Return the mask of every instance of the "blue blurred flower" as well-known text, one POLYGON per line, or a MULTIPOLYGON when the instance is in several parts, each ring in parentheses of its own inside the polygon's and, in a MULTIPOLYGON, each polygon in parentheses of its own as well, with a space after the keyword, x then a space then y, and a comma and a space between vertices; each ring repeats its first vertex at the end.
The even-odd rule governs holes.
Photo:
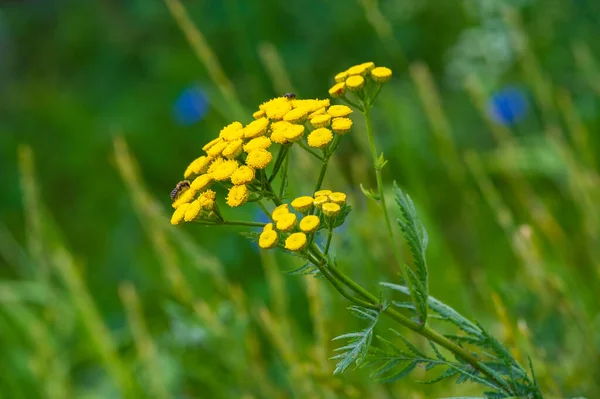
POLYGON ((529 106, 526 94, 521 88, 510 86, 493 93, 488 103, 488 110, 493 120, 500 124, 507 125, 513 125, 524 119, 528 111, 529 106))
POLYGON ((176 100, 173 106, 173 115, 176 122, 182 125, 188 126, 198 122, 204 118, 208 111, 208 100, 205 94, 200 87, 196 86, 185 88, 176 100))

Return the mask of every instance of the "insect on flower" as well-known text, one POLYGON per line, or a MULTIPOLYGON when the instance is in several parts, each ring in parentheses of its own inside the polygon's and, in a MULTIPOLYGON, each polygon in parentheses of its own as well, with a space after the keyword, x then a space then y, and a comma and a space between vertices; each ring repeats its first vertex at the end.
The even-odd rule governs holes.
POLYGON ((179 182, 171 192, 170 195, 171 200, 174 201, 179 194, 184 191, 190 188, 190 184, 188 180, 184 180, 179 182))
POLYGON ((296 94, 292 92, 288 93, 286 93, 282 96, 288 99, 289 100, 294 100, 296 98, 296 94))

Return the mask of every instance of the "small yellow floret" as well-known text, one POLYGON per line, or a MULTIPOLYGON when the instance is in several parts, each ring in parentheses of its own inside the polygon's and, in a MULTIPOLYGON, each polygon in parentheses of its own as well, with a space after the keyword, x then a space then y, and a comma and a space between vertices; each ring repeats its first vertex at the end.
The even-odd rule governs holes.
POLYGON ((194 160, 186 169, 184 176, 186 179, 191 176, 200 174, 205 172, 209 165, 212 159, 206 156, 201 156, 194 160))
POLYGON ((351 114, 352 113, 352 109, 347 106, 343 105, 334 105, 330 107, 329 107, 327 111, 328 114, 335 118, 336 117, 345 117, 351 114))
POLYGON ((308 145, 315 148, 321 148, 325 147, 332 141, 333 137, 331 130, 324 128, 318 128, 311 132, 308 136, 308 145))
POLYGON ((268 223, 264 226, 263 231, 263 232, 266 231, 274 231, 274 224, 272 223, 268 223))
POLYGON ((292 125, 289 127, 284 131, 283 130, 283 135, 286 139, 286 140, 290 142, 294 142, 299 140, 303 137, 305 129, 303 125, 292 125))
POLYGON ((313 205, 318 208, 320 209, 321 208, 323 204, 327 203, 329 200, 329 199, 327 195, 316 196, 313 202, 313 205))
POLYGON ((181 194, 179 196, 172 204, 172 207, 176 209, 185 204, 187 204, 193 201, 196 193, 198 192, 190 187, 190 188, 181 194))
POLYGON ((374 67, 374 63, 370 62, 366 62, 361 64, 350 67, 346 72, 347 72, 348 76, 359 75, 364 75, 374 67))
POLYGON ((203 210, 212 210, 214 206, 216 197, 216 192, 213 192, 215 191, 209 189, 205 191, 199 195, 198 200, 202 206, 203 210))
POLYGON ((315 128, 327 127, 329 124, 331 120, 331 115, 324 113, 323 114, 315 116, 312 118, 310 120, 311 125, 315 128))
POLYGON ((361 89, 364 85, 365 81, 363 77, 359 75, 354 75, 356 76, 351 76, 347 78, 345 82, 348 89, 352 91, 357 91, 361 89))
POLYGON ((291 230, 295 227, 297 219, 296 214, 292 213, 288 213, 286 214, 281 216, 277 222, 276 221, 276 226, 278 230, 286 232, 291 230))
POLYGON ((219 137, 216 138, 212 140, 202 147, 203 152, 204 151, 208 151, 208 149, 209 149, 217 143, 222 141, 223 140, 219 137))
POLYGON ((312 233, 316 231, 319 227, 320 223, 320 218, 315 215, 308 215, 303 218, 300 222, 299 226, 302 231, 306 233, 312 233))
POLYGON ((172 215, 171 221, 170 221, 172 225, 176 225, 180 223, 184 218, 186 211, 190 204, 186 203, 184 204, 183 204, 177 208, 175 210, 172 215))
POLYGON ((243 127, 241 123, 236 121, 224 127, 219 133, 219 137, 226 141, 230 141, 240 139, 244 134, 239 132, 243 127))
POLYGON ((306 236, 304 233, 298 232, 300 233, 294 233, 292 234, 286 239, 285 244, 285 248, 291 251, 297 251, 301 250, 305 247, 307 240, 306 236))
POLYGON ((353 123, 351 119, 344 117, 339 117, 333 119, 331 127, 334 133, 342 135, 347 133, 349 132, 351 128, 353 123))
POLYGON ((282 103, 284 103, 288 102, 288 99, 284 97, 279 97, 272 99, 264 103, 259 106, 259 109, 264 110, 266 111, 268 108, 276 106, 282 103))
POLYGON ((316 198, 320 196, 327 196, 332 193, 332 190, 324 189, 322 190, 317 191, 314 193, 314 197, 316 198))
POLYGON ((219 169, 222 164, 226 161, 225 158, 219 157, 214 159, 213 159, 211 163, 206 172, 206 174, 211 174, 218 169, 219 169))
POLYGON ((266 109, 266 116, 270 119, 275 120, 279 120, 283 119, 288 112, 292 110, 292 105, 288 102, 282 102, 277 104, 266 109))
POLYGON ((271 127, 272 132, 270 138, 272 142, 279 144, 287 144, 288 142, 284 134, 285 130, 293 124, 286 121, 277 121, 272 124, 271 127))
POLYGON ((198 215, 202 208, 202 204, 198 198, 197 200, 193 201, 187 208, 184 215, 184 219, 187 223, 195 219, 198 215))
POLYGON ((343 96, 345 92, 346 88, 345 82, 341 82, 337 83, 329 89, 329 93, 331 97, 338 98, 343 96))
POLYGON ((288 112, 284 117, 284 121, 286 121, 294 124, 298 124, 303 123, 307 116, 310 110, 310 108, 306 107, 301 107, 299 108, 295 108, 288 112))
POLYGON ((326 113, 326 108, 320 108, 320 109, 310 114, 309 114, 308 118, 311 119, 319 115, 327 114, 326 113))
POLYGON ((265 116, 266 114, 265 110, 262 110, 262 109, 253 113, 254 120, 255 119, 259 119, 265 116))
POLYGON ((272 213, 271 217, 274 222, 278 222, 279 219, 283 216, 290 213, 288 208, 288 204, 282 204, 275 208, 273 212, 272 213))
POLYGON ((216 143, 212 146, 206 151, 209 156, 214 157, 221 155, 222 151, 226 148, 228 143, 223 140, 219 138, 220 141, 216 143))
POLYGON ((266 229, 260 234, 259 238, 259 242, 258 240, 259 246, 263 249, 269 249, 275 247, 277 244, 278 235, 276 231, 272 230, 266 230, 266 229))
POLYGON ((243 144, 243 140, 239 139, 237 139, 228 143, 227 147, 223 150, 222 155, 227 158, 229 159, 233 159, 240 155, 242 151, 243 144))
POLYGON ((215 181, 223 181, 229 179, 233 173, 238 169, 239 163, 235 160, 227 160, 222 162, 220 166, 210 174, 215 181))
POLYGON ((231 182, 235 185, 247 184, 253 181, 255 177, 255 171, 250 166, 243 165, 238 167, 238 168, 231 176, 231 182))
POLYGON ((386 67, 378 67, 371 70, 371 76, 375 82, 384 83, 390 80, 392 76, 392 70, 386 67))
POLYGON ((248 197, 248 188, 244 185, 235 185, 230 188, 226 199, 226 203, 231 207, 237 207, 243 205, 247 201, 248 197))
POLYGON ((271 141, 268 137, 264 136, 261 136, 256 138, 252 139, 245 144, 243 148, 245 152, 249 152, 255 149, 267 149, 271 146, 272 142, 271 141))
POLYGON ((341 208, 339 204, 329 202, 324 204, 323 204, 321 209, 325 215, 329 217, 333 217, 340 213, 341 208))
POLYGON ((204 174, 197 177, 195 178, 190 187, 190 189, 197 191, 202 191, 210 185, 212 181, 212 176, 209 174, 204 174))
POLYGON ((269 119, 264 117, 251 122, 244 128, 244 137, 249 139, 264 135, 266 133, 269 123, 269 119))
POLYGON ((330 194, 329 193, 328 197, 330 201, 339 205, 341 205, 345 204, 346 200, 346 194, 345 194, 341 192, 335 192, 330 194))
POLYGON ((291 206, 297 211, 303 213, 305 213, 311 209, 313 204, 313 198, 309 196, 302 196, 295 199, 291 202, 291 206))
POLYGON ((251 167, 255 169, 264 169, 271 162, 272 158, 272 154, 268 151, 261 148, 250 151, 246 159, 246 164, 251 167))
POLYGON ((336 83, 344 82, 348 76, 347 72, 343 71, 345 72, 341 72, 335 75, 334 79, 336 83))

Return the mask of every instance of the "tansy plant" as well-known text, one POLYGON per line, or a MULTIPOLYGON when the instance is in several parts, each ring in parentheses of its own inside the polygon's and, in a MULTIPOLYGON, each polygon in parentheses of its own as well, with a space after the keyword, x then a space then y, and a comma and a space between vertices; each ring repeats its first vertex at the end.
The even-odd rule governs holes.
POLYGON ((472 382, 484 385, 486 398, 543 398, 531 367, 530 373, 515 360, 509 350, 479 324, 470 321, 442 302, 429 296, 426 252, 428 237, 410 198, 394 184, 395 197, 402 217, 397 221, 413 255, 413 267, 403 264, 394 239, 391 221, 387 211, 381 172, 387 161, 376 149, 370 112, 382 87, 391 79, 392 71, 368 61, 335 75, 335 83, 329 90, 329 95, 345 104, 332 105, 329 99, 296 99, 292 93, 267 101, 253 114, 254 120, 245 126, 238 122, 233 122, 222 129, 217 137, 202 147, 204 154, 192 162, 184 172, 185 182, 178 184, 174 194, 172 224, 179 224, 184 221, 214 226, 233 225, 262 227, 261 234, 253 233, 260 247, 265 250, 277 247, 303 258, 307 263, 291 274, 312 274, 324 278, 344 297, 354 304, 348 309, 368 323, 363 330, 342 335, 334 339, 346 342, 332 359, 339 361, 333 373, 341 373, 351 365, 374 367, 373 377, 385 381, 393 381, 403 377, 419 366, 433 374, 427 384, 455 377, 457 383, 472 382), (381 204, 382 217, 401 272, 402 284, 380 283, 399 297, 387 298, 368 291, 348 276, 329 254, 330 245, 335 229, 343 224, 350 212, 346 194, 321 187, 329 161, 343 138, 351 129, 353 109, 358 111, 365 119, 378 190, 362 190, 366 197, 381 204), (306 151, 322 165, 313 192, 284 203, 288 177, 289 151, 306 151), (231 208, 255 202, 272 221, 268 223, 227 219, 221 210, 214 191, 210 187, 217 184, 228 188, 226 203, 231 208), (399 331, 391 329, 391 337, 376 336, 375 328, 382 315, 428 340, 430 350, 424 350, 414 345, 399 331), (448 323, 457 330, 453 333, 439 332, 434 326, 439 323, 448 323), (324 245, 318 245, 316 235, 325 235, 324 245))

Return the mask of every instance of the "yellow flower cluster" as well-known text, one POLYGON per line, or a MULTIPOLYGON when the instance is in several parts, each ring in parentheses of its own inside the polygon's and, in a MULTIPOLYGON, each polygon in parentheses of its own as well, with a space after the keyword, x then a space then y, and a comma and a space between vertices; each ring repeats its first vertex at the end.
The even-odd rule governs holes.
POLYGON ((339 192, 333 192, 330 190, 320 190, 316 192, 315 191, 313 203, 315 207, 319 208, 325 216, 330 217, 334 217, 338 215, 341 210, 341 206, 346 203, 346 194, 339 192))
POLYGON ((334 78, 336 83, 329 90, 330 96, 336 98, 343 97, 347 91, 356 92, 361 91, 369 79, 376 83, 384 83, 390 80, 393 72, 387 67, 375 67, 374 62, 366 62, 361 64, 355 65, 342 72, 338 73, 334 78))

